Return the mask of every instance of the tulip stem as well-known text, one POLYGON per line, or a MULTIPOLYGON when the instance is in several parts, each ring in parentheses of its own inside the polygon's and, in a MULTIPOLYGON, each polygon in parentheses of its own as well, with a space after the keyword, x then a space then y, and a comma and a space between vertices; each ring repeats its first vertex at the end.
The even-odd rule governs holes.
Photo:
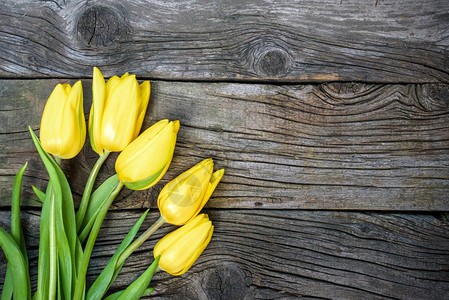
POLYGON ((79 300, 83 299, 83 294, 85 290, 85 281, 86 277, 87 269, 94 245, 100 229, 102 223, 110 206, 120 191, 124 184, 123 182, 119 182, 116 187, 111 193, 100 209, 100 210, 96 218, 85 247, 84 252, 81 258, 78 277, 76 281, 75 288, 74 300, 79 300))
POLYGON ((89 202, 91 194, 96 178, 101 167, 104 162, 111 152, 105 151, 103 155, 100 155, 93 168, 87 180, 85 187, 80 204, 78 211, 76 214, 76 229, 78 233, 84 220, 85 215, 89 202))
POLYGON ((165 223, 165 219, 161 215, 158 220, 141 235, 132 243, 129 245, 119 257, 117 261, 116 266, 121 266, 127 258, 130 255, 145 241, 159 228, 165 223))
POLYGON ((61 157, 60 157, 56 155, 54 155, 54 159, 56 163, 57 163, 60 168, 61 166, 62 161, 61 157))

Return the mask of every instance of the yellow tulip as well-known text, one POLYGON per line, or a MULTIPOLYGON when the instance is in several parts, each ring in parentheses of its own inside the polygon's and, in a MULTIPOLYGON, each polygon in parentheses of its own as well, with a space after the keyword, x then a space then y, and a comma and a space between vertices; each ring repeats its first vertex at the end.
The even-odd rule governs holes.
POLYGON ((206 214, 202 214, 197 216, 185 225, 170 233, 161 239, 154 248, 153 253, 156 259, 160 254, 159 266, 161 269, 172 275, 180 275, 186 272, 194 263, 206 247, 211 239, 214 227, 206 214))
POLYGON ((169 121, 165 119, 158 122, 146 130, 124 149, 117 158, 115 168, 119 178, 128 188, 136 190, 146 189, 157 183, 167 171, 172 159, 179 127, 179 121, 169 121))
POLYGON ((213 160, 210 158, 203 161, 174 179, 165 186, 160 193, 158 199, 158 205, 162 218, 167 222, 176 225, 183 225, 197 215, 207 202, 224 174, 224 168, 213 173, 213 160))
POLYGON ((114 152, 123 150, 130 142, 136 138, 140 131, 149 101, 150 93, 150 85, 149 81, 145 81, 139 86, 135 76, 127 73, 120 78, 116 76, 111 77, 106 84, 99 68, 94 68, 92 91, 93 91, 93 103, 91 107, 89 122, 89 129, 90 139, 92 147, 99 155, 103 155, 104 151, 114 152))
POLYGON ((83 147, 86 135, 86 128, 83 107, 83 94, 81 81, 77 81, 72 87, 68 84, 58 84, 54 89, 46 103, 42 117, 40 131, 40 140, 44 150, 58 157, 66 159, 72 158, 78 154, 83 147))

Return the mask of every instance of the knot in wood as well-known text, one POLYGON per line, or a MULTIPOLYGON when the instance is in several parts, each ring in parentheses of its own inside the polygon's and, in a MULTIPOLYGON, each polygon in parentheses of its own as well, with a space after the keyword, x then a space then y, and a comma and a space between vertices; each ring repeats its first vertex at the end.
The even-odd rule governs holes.
POLYGON ((238 265, 233 263, 224 262, 212 270, 208 270, 207 274, 205 274, 202 285, 203 289, 208 295, 210 299, 245 299, 249 291, 252 280, 251 276, 248 276, 238 265))
POLYGON ((376 86, 369 84, 354 82, 333 82, 331 83, 327 83, 321 84, 321 89, 327 94, 335 98, 350 98, 361 97, 364 95, 369 94, 372 90, 376 88, 376 86))
POLYGON ((99 6, 94 6, 85 10, 80 17, 77 24, 77 29, 78 39, 85 45, 91 47, 102 47, 117 43, 120 38, 120 36, 126 34, 124 18, 115 9, 99 6))
POLYGON ((264 76, 274 77, 278 77, 285 76, 289 72, 292 61, 291 55, 287 51, 282 42, 278 41, 268 41, 257 44, 250 52, 250 54, 254 60, 254 71, 258 74, 264 76))
POLYGON ((419 103, 427 111, 449 110, 449 85, 440 83, 432 83, 430 84, 426 84, 416 85, 415 93, 419 103))

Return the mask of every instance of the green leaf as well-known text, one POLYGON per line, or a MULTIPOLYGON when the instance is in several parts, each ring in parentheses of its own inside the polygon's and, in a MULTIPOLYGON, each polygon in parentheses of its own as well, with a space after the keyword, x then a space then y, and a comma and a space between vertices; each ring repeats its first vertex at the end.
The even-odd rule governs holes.
MULTIPOLYGON (((74 273, 75 271, 75 267, 74 260, 72 263, 72 258, 67 238, 63 229, 62 226, 61 218, 58 218, 58 212, 56 212, 56 235, 58 258, 58 278, 62 284, 62 288, 64 296, 64 299, 71 299, 72 291, 72 284, 75 279, 74 273)), ((57 299, 62 299, 61 297, 57 299)))
POLYGON ((46 168, 49 174, 51 183, 53 181, 53 187, 57 201, 61 200, 61 214, 63 221, 65 231, 67 231, 67 237, 72 255, 75 253, 76 239, 76 227, 74 207, 72 193, 66 177, 59 166, 47 152, 42 147, 39 140, 32 130, 33 129, 29 128, 33 141, 46 168))
POLYGON ((153 275, 158 267, 158 263, 160 258, 160 254, 147 269, 144 273, 129 286, 123 292, 116 300, 138 300, 145 292, 149 285, 153 275))
POLYGON ((150 287, 148 289, 147 287, 142 295, 142 297, 150 294, 153 292, 154 292, 155 289, 150 287))
POLYGON ((4 229, 0 227, 0 246, 3 250, 7 259, 9 265, 13 268, 14 272, 11 272, 13 279, 13 294, 14 300, 19 299, 31 299, 30 281, 29 276, 24 258, 19 247, 14 240, 4 229))
POLYGON ((154 174, 146 178, 139 181, 133 182, 125 182, 126 187, 133 190, 140 190, 145 188, 151 184, 156 180, 158 179, 161 174, 165 169, 165 165, 164 167, 154 174))
MULTIPOLYGON (((77 236, 76 231, 75 211, 73 199, 71 190, 67 179, 62 171, 56 163, 54 166, 61 186, 62 194, 62 198, 56 198, 57 209, 56 212, 59 216, 59 222, 63 222, 60 225, 61 232, 65 234, 69 247, 71 257, 75 258, 75 252, 77 236)), ((75 263, 73 259, 72 264, 75 263)))
POLYGON ((13 283, 13 279, 12 275, 11 268, 12 267, 8 266, 3 286, 3 288, 1 296, 1 300, 8 300, 12 299, 13 291, 14 288, 13 283))
POLYGON ((38 258, 38 279, 37 290, 34 296, 38 300, 47 300, 49 296, 50 265, 49 248, 49 232, 50 206, 51 184, 49 184, 47 190, 46 196, 43 204, 40 221, 39 253, 38 258))
MULTIPOLYGON (((61 278, 59 275, 57 279, 58 280, 57 289, 57 299, 64 299, 62 295, 63 295, 61 280, 61 278)), ((58 263, 58 270, 60 269, 59 262, 58 263)))
POLYGON ((90 234, 85 246, 83 255, 81 258, 81 263, 75 284, 74 297, 75 300, 79 300, 83 299, 86 282, 86 277, 87 269, 94 245, 100 229, 101 225, 108 210, 110 206, 120 191, 123 186, 124 186, 122 182, 119 182, 113 192, 109 195, 107 199, 103 204, 96 218, 90 234))
POLYGON ((76 248, 75 259, 76 257, 75 262, 76 274, 78 274, 79 273, 81 258, 83 254, 83 249, 81 243, 79 239, 77 239, 76 248))
MULTIPOLYGON (((64 174, 58 165, 42 147, 39 140, 30 127, 29 128, 30 134, 50 177, 51 188, 53 199, 55 223, 56 249, 58 254, 59 268, 58 277, 61 281, 65 298, 70 300, 73 290, 72 282, 75 281, 75 260, 76 234, 76 226, 74 209, 72 195, 68 182, 64 174)), ((50 269, 54 262, 50 261, 50 269)), ((53 292, 54 291, 50 291, 50 299, 53 292)), ((51 244, 52 239, 49 240, 51 244)))
POLYGON ((139 219, 132 228, 117 249, 105 268, 89 289, 87 295, 87 300, 101 299, 107 291, 110 286, 117 275, 115 271, 117 270, 117 274, 121 267, 122 266, 117 266, 117 261, 119 257, 132 241, 137 233, 147 214, 149 210, 147 210, 139 219))
POLYGON ((40 225, 39 251, 38 262, 38 276, 37 291, 33 296, 33 300, 39 300, 48 299, 49 277, 50 279, 49 268, 50 261, 49 258, 49 234, 50 200, 52 186, 50 182, 47 186, 46 191, 43 195, 45 197, 42 199, 43 205, 41 210, 40 225))
POLYGON ((103 300, 117 300, 120 295, 125 291, 123 290, 119 290, 121 291, 118 291, 110 295, 103 300))
POLYGON ((107 179, 106 181, 97 188, 91 196, 85 216, 81 227, 79 233, 79 238, 82 244, 88 236, 102 205, 104 202, 112 192, 119 182, 118 175, 116 174, 107 179))
POLYGON ((66 179, 58 167, 57 173, 62 187, 62 198, 55 198, 56 233, 58 253, 60 278, 63 286, 64 299, 71 299, 73 288, 72 283, 76 280, 75 269, 75 250, 77 237, 76 234, 76 227, 74 209, 72 195, 70 188, 66 179))
MULTIPOLYGON (((116 292, 110 295, 103 300, 114 300, 118 299, 120 295, 125 291, 123 290, 116 292)), ((148 295, 154 291, 154 288, 147 288, 141 296, 142 297, 148 295)))
POLYGON ((28 259, 26 247, 24 238, 23 234, 23 230, 20 221, 20 200, 22 181, 23 175, 27 166, 27 162, 19 171, 16 176, 14 182, 13 186, 13 190, 11 210, 11 236, 19 246, 26 263, 27 271, 28 273, 28 259))
POLYGON ((45 197, 45 193, 40 190, 34 186, 32 184, 32 188, 36 195, 42 203, 44 201, 45 197))
MULTIPOLYGON (((20 198, 22 182, 23 175, 27 166, 27 162, 19 171, 16 176, 14 181, 13 188, 11 210, 11 235, 15 242, 19 246, 25 261, 27 274, 28 272, 28 259, 24 237, 22 227, 20 221, 20 198)), ((1 300, 11 299, 13 290, 13 278, 11 273, 14 270, 8 265, 4 283, 3 288, 2 296, 1 300)))

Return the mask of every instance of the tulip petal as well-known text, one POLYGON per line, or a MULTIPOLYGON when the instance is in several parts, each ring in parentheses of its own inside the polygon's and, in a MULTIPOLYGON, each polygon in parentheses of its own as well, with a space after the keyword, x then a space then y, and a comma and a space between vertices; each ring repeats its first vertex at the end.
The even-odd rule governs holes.
POLYGON ((201 208, 202 200, 209 184, 213 169, 213 160, 209 158, 201 162, 183 173, 168 183, 161 191, 158 198, 158 206, 162 215, 167 222, 176 225, 180 225, 185 224, 188 220, 197 215, 201 208))
POLYGON ((142 180, 159 172, 161 168, 168 165, 171 161, 176 141, 176 129, 180 127, 175 122, 168 122, 168 120, 162 120, 150 127, 125 148, 117 159, 115 167, 120 180, 124 182, 134 182, 142 180))
POLYGON ((180 238, 185 235, 194 228, 200 224, 209 221, 208 214, 200 214, 187 223, 183 226, 172 232, 168 234, 156 244, 153 251, 155 257, 161 254, 166 249, 170 247, 174 242, 180 238))
POLYGON ((100 139, 101 135, 101 123, 105 101, 106 95, 106 86, 105 81, 99 69, 94 67, 93 75, 92 92, 92 104, 90 112, 89 125, 89 133, 91 145, 92 149, 100 155, 103 155, 104 150, 102 148, 100 139))
POLYGON ((40 140, 45 151, 54 155, 67 159, 76 156, 81 149, 84 143, 86 127, 84 119, 82 86, 80 80, 72 87, 66 84, 58 84, 55 88, 47 101, 42 117, 41 123, 40 140))
POLYGON ((183 187, 183 185, 189 186, 195 185, 199 187, 203 191, 202 195, 204 194, 206 185, 210 181, 213 169, 213 160, 210 158, 204 160, 188 170, 183 173, 168 183, 161 192, 160 194, 169 193, 183 187))
POLYGON ((71 86, 68 84, 62 84, 62 86, 64 89, 66 96, 68 96, 71 90, 71 86))
POLYGON ((120 81, 110 89, 107 86, 107 98, 102 120, 101 129, 101 143, 104 149, 110 151, 122 151, 132 140, 134 132, 135 124, 140 106, 140 88, 134 74, 120 80, 120 81))
POLYGON ((62 158, 67 159, 72 158, 80 152, 84 144, 86 132, 83 108, 83 97, 81 81, 77 81, 74 85, 69 94, 65 104, 61 122, 60 132, 61 146, 60 153, 56 155, 62 158))
POLYGON ((111 93, 112 95, 115 89, 120 83, 120 79, 118 76, 114 75, 113 77, 109 78, 105 85, 105 93, 103 110, 104 112, 104 109, 108 103, 111 93))
POLYGON ((183 225, 198 214, 205 205, 222 177, 225 170, 220 170, 213 173, 213 163, 212 159, 206 159, 192 168, 177 177, 168 183, 162 190, 159 195, 157 204, 162 215, 167 222, 176 225, 183 225))
POLYGON ((216 187, 220 181, 224 174, 224 169, 220 169, 213 173, 209 184, 203 198, 201 203, 198 207, 197 212, 196 210, 195 214, 198 214, 209 200, 216 187))
MULTIPOLYGON (((138 178, 136 174, 137 172, 138 164, 134 163, 145 153, 145 147, 147 143, 161 132, 169 123, 169 121, 165 119, 158 122, 147 129, 136 139, 124 149, 121 154, 117 158, 115 167, 120 180, 126 182, 130 182, 143 180, 149 177, 138 178)), ((144 172, 147 174, 153 174, 158 172, 160 170, 154 170, 151 172, 144 172)), ((148 171, 142 168, 141 170, 148 171)))
POLYGON ((106 83, 106 92, 108 93, 116 87, 119 83, 120 82, 120 78, 117 76, 115 75, 110 78, 109 79, 106 83))
POLYGON ((81 81, 77 81, 72 89, 76 87, 79 91, 77 95, 77 105, 76 110, 78 114, 78 126, 80 130, 80 135, 78 136, 79 140, 79 147, 77 153, 83 148, 86 137, 86 123, 84 114, 83 99, 83 93, 81 81))
POLYGON ((212 178, 211 176, 210 184, 205 194, 202 203, 203 201, 201 208, 204 207, 204 206, 211 196, 215 189, 218 184, 222 178, 224 174, 224 169, 220 169, 213 173, 212 178))
POLYGON ((60 143, 59 139, 60 123, 60 117, 55 116, 61 116, 63 111, 63 105, 66 99, 66 95, 65 89, 62 84, 58 84, 54 89, 49 97, 47 101, 42 115, 40 131, 40 138, 42 146, 45 151, 50 153, 55 154, 60 152, 60 143))
POLYGON ((140 85, 141 97, 141 103, 140 105, 138 117, 136 121, 133 137, 133 140, 139 135, 142 125, 146 112, 149 101, 150 93, 150 83, 149 81, 145 81, 140 85))
POLYGON ((180 275, 187 271, 196 260, 208 244, 211 238, 213 230, 213 227, 206 214, 203 214, 196 217, 185 225, 171 233, 167 235, 156 244, 153 253, 155 257, 160 256, 159 266, 167 272, 173 275, 180 275))
POLYGON ((177 276, 184 274, 187 270, 188 271, 193 264, 195 262, 205 249, 209 243, 212 237, 212 235, 214 230, 214 226, 211 226, 206 239, 204 240, 202 244, 191 257, 190 261, 186 264, 181 272, 172 274, 172 275, 177 276))

